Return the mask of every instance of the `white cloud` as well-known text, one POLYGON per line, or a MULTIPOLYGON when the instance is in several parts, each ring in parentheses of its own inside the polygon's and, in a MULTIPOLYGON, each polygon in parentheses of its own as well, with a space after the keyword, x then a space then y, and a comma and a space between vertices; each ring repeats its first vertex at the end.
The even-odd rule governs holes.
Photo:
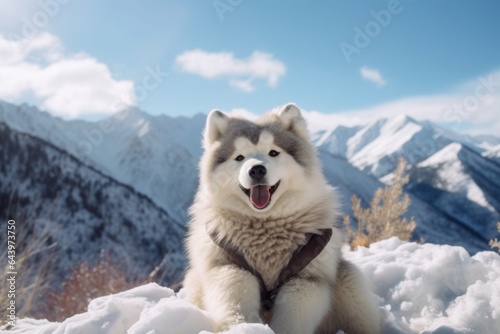
POLYGON ((460 86, 460 89, 448 94, 442 94, 407 97, 366 108, 342 111, 331 114, 324 114, 313 111, 306 112, 305 114, 311 129, 315 131, 330 129, 338 124, 349 125, 365 124, 370 121, 382 118, 393 118, 403 114, 421 120, 429 120, 452 129, 473 134, 489 134, 500 135, 500 69, 469 81, 460 86))
POLYGON ((253 119, 251 120, 258 118, 259 115, 256 114, 244 108, 234 108, 226 112, 228 114, 234 117, 240 117, 249 119, 253 119))
POLYGON ((386 85, 386 81, 385 81, 380 73, 377 69, 374 69, 366 67, 362 67, 360 70, 361 76, 366 80, 370 81, 374 83, 378 86, 382 86, 386 85))
POLYGON ((14 0, 0 0, 0 30, 8 31, 19 30, 23 22, 23 18, 31 18, 32 14, 38 10, 40 10, 39 1, 33 0, 26 0, 22 1, 14 0))
MULTIPOLYGON (((362 125, 384 118, 395 118, 405 114, 418 120, 429 120, 450 129, 471 134, 489 134, 500 136, 500 69, 461 84, 458 89, 448 94, 441 94, 407 97, 366 108, 345 110, 332 113, 327 110, 318 111, 301 109, 311 132, 334 129, 339 125, 349 126, 362 125)), ((229 114, 256 119, 257 115, 246 109, 232 109, 229 114)))
POLYGON ((233 79, 229 81, 230 85, 246 92, 253 92, 255 89, 252 84, 252 82, 250 79, 242 80, 233 79))
MULTIPOLYGON (((303 106, 299 106, 311 132, 334 130, 338 125, 349 126, 363 125, 384 118, 395 118, 405 114, 418 120, 429 120, 450 129, 475 135, 481 135, 488 134, 500 136, 500 69, 461 84, 458 89, 448 94, 443 94, 416 96, 403 98, 370 107, 358 109, 343 110, 333 113, 327 110, 317 111, 304 109, 303 106)), ((244 108, 237 108, 229 111, 230 115, 245 117, 252 119, 257 118, 258 114, 244 108)))
POLYGON ((241 59, 235 58, 233 54, 228 52, 212 53, 198 49, 181 53, 176 59, 176 65, 182 71, 189 73, 195 74, 207 79, 213 79, 222 77, 227 78, 232 86, 247 92, 251 92, 255 89, 254 85, 254 81, 258 79, 265 80, 270 87, 276 87, 280 78, 286 73, 286 67, 282 62, 270 54, 258 51, 254 51, 247 59, 241 59))
POLYGON ((70 118, 100 114, 107 114, 117 111, 113 108, 121 101, 134 101, 133 94, 133 82, 126 80, 117 80, 113 78, 107 66, 90 56, 82 53, 66 55, 59 39, 47 32, 42 32, 29 39, 10 40, 0 35, 0 91, 0 99, 12 102, 17 102, 25 96, 33 96, 40 101, 41 107, 57 115, 70 118))

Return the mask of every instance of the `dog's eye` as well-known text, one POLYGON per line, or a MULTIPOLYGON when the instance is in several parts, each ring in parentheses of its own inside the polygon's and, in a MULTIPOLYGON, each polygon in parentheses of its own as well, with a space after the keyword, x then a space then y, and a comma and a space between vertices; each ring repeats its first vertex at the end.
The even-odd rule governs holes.
POLYGON ((271 150, 269 153, 269 156, 274 157, 278 156, 280 153, 275 150, 271 150))
POLYGON ((239 155, 234 159, 237 161, 241 161, 245 159, 244 156, 240 155, 239 155))

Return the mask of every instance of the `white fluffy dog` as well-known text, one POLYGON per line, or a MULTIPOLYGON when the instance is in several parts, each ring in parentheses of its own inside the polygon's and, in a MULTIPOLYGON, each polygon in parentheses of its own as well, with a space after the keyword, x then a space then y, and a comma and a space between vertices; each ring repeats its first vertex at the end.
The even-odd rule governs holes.
POLYGON ((337 222, 337 201, 334 191, 326 182, 300 110, 291 103, 265 115, 254 121, 229 116, 217 110, 211 112, 208 117, 204 137, 205 151, 200 164, 200 186, 191 210, 192 218, 187 239, 187 247, 190 263, 184 282, 188 300, 211 313, 216 322, 216 330, 221 331, 241 322, 260 322, 269 324, 275 332, 288 334, 333 333, 343 329, 347 334, 380 333, 380 316, 372 294, 359 270, 341 256, 342 234, 337 222))

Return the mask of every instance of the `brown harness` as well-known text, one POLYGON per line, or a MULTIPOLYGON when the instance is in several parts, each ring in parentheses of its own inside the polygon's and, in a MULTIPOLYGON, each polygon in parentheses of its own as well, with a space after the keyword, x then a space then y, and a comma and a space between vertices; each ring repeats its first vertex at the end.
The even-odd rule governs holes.
POLYGON ((296 249, 286 267, 280 273, 272 289, 268 290, 260 273, 247 262, 243 254, 239 251, 225 238, 219 239, 216 231, 213 231, 209 234, 214 243, 222 249, 231 262, 254 275, 258 280, 260 287, 261 308, 266 311, 272 310, 277 295, 281 287, 299 273, 313 260, 318 256, 328 243, 332 235, 332 229, 320 229, 321 234, 316 234, 310 233, 306 234, 306 238, 307 242, 296 249))

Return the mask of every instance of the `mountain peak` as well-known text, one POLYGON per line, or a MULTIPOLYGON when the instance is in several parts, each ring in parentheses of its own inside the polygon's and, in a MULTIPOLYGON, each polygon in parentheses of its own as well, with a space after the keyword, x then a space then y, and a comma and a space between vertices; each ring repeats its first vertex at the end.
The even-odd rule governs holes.
POLYGON ((136 120, 142 118, 142 119, 151 117, 151 115, 134 106, 129 107, 121 110, 117 112, 110 116, 110 118, 122 120, 136 120))
POLYGON ((383 126, 395 129, 398 129, 403 127, 409 124, 415 124, 419 126, 422 126, 422 122, 418 121, 414 118, 405 114, 400 114, 396 116, 391 118, 384 118, 385 122, 383 126))

